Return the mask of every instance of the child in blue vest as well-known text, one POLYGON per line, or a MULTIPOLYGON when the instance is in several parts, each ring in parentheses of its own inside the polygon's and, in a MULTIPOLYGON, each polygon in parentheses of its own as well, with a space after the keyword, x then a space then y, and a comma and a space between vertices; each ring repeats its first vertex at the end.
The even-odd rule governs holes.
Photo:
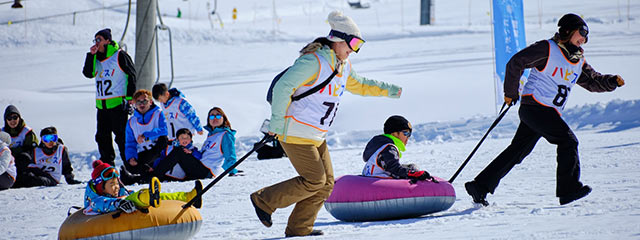
POLYGON ((169 180, 188 180, 210 178, 213 176, 210 169, 203 165, 201 161, 202 155, 197 148, 192 143, 192 133, 187 128, 183 128, 177 131, 177 138, 163 151, 158 159, 154 162, 153 167, 154 175, 160 179, 169 180))
MULTIPOLYGON (((99 160, 92 162, 93 169, 92 178, 87 184, 85 189, 84 206, 83 212, 87 215, 94 215, 112 212, 120 210, 130 214, 138 209, 136 208, 147 208, 150 206, 159 206, 162 200, 176 200, 188 202, 202 192, 202 185, 200 181, 196 181, 194 189, 188 192, 160 193, 160 183, 156 178, 152 179, 149 189, 142 189, 136 192, 125 189, 120 183, 118 171, 112 166, 99 160)), ((203 200, 199 199, 194 202, 194 207, 200 208, 203 200)))
POLYGON ((174 140, 177 136, 177 132, 179 129, 186 128, 194 132, 195 129, 199 135, 203 135, 203 129, 194 109, 190 103, 186 100, 184 95, 177 88, 168 89, 165 83, 160 83, 153 86, 152 91, 152 95, 155 100, 160 102, 163 110, 162 110, 166 120, 169 140, 174 140))

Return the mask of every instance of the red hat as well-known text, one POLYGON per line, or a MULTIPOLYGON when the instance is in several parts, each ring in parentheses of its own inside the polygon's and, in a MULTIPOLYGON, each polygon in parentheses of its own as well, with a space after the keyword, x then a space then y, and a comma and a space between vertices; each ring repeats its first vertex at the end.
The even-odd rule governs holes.
POLYGON ((92 179, 96 185, 95 184, 95 189, 98 194, 102 196, 104 189, 104 182, 106 182, 101 180, 100 174, 106 169, 112 166, 99 160, 96 160, 92 162, 93 171, 91 175, 92 179))

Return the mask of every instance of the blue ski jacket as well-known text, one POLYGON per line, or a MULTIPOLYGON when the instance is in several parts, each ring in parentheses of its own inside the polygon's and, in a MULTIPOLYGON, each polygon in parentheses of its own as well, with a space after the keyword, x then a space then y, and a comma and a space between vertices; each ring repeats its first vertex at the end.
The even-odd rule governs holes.
POLYGON ((121 187, 119 193, 119 197, 114 197, 98 195, 95 189, 93 181, 89 181, 85 189, 84 204, 84 208, 83 213, 87 215, 95 215, 113 212, 117 210, 116 203, 118 200, 124 198, 134 192, 126 190, 124 187, 121 187))
POLYGON ((173 103, 173 101, 177 99, 176 97, 180 97, 184 99, 185 100, 180 103, 179 108, 180 112, 184 114, 189 121, 198 132, 203 131, 203 128, 199 119, 196 114, 196 112, 192 105, 186 101, 184 93, 183 95, 177 88, 173 88, 169 90, 171 97, 167 102, 163 104, 165 108, 169 106, 173 103))
MULTIPOLYGON (((133 132, 133 131, 128 123, 126 129, 125 152, 125 156, 127 160, 133 158, 138 159, 137 144, 136 137, 133 132)), ((143 134, 147 139, 154 140, 162 136, 167 136, 168 134, 165 117, 163 114, 159 114, 158 123, 158 127, 157 127, 150 131, 144 132, 143 134)), ((153 113, 157 111, 161 111, 157 105, 153 104, 149 110, 144 114, 143 114, 138 111, 134 111, 134 116, 137 117, 137 121, 141 124, 148 124, 152 119, 153 113)))

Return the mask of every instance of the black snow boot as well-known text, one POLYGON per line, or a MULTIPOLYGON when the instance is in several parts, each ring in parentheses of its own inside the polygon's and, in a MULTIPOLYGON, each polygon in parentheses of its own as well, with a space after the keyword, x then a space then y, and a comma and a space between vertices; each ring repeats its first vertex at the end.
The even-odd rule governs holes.
POLYGON ((588 195, 592 190, 588 185, 584 185, 584 186, 574 193, 566 196, 559 197, 559 199, 560 205, 564 205, 584 197, 588 195))
POLYGON ((472 196, 474 203, 478 203, 484 205, 482 206, 487 206, 490 204, 486 201, 486 197, 488 192, 478 185, 478 183, 474 181, 470 181, 470 182, 465 183, 465 188, 467 192, 470 196, 472 196))

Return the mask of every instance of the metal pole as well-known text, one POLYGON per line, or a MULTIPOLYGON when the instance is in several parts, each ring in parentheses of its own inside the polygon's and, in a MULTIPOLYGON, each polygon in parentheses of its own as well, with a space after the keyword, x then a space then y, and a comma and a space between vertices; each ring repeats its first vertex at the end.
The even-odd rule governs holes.
POLYGON ((156 58, 155 53, 152 49, 155 48, 155 43, 156 11, 157 0, 138 0, 136 3, 136 38, 135 65, 137 76, 136 89, 151 89, 155 79, 155 64, 154 62, 156 58))

